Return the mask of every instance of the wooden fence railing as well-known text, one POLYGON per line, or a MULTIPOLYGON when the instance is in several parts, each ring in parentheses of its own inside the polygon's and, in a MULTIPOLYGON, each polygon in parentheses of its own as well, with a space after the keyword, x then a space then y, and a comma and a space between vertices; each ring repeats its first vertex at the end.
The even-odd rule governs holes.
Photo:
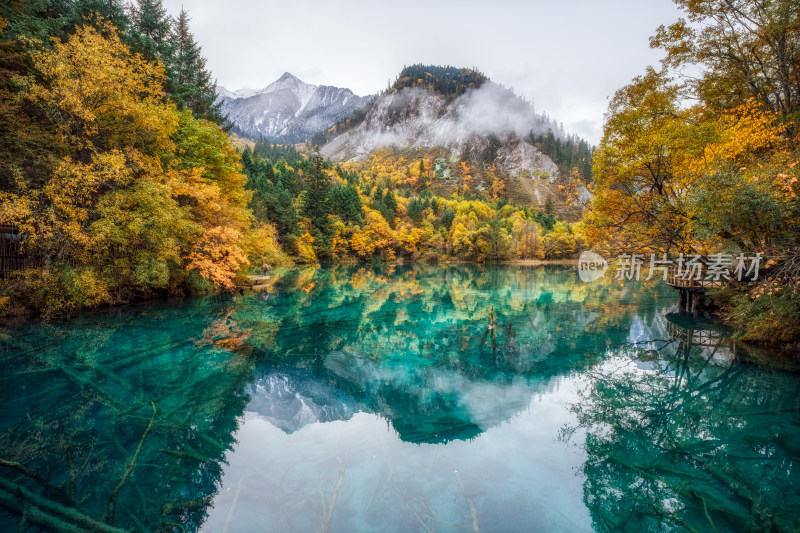
POLYGON ((0 277, 5 278, 12 272, 24 268, 25 264, 25 258, 21 250, 23 235, 19 233, 13 225, 5 224, 0 224, 0 277))
POLYGON ((685 269, 679 276, 676 266, 670 266, 667 272, 667 284, 675 288, 697 290, 704 290, 714 288, 723 288, 729 284, 729 279, 722 277, 715 279, 707 279, 707 266, 702 264, 694 269, 690 270, 685 269))

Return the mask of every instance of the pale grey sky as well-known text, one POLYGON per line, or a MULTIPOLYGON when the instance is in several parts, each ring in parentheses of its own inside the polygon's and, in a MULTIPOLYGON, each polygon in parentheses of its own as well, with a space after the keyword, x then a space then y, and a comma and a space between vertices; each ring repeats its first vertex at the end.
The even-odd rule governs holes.
POLYGON ((164 0, 164 5, 176 16, 182 5, 190 12, 192 29, 219 84, 231 90, 264 87, 287 71, 309 83, 346 87, 361 95, 379 92, 394 80, 403 66, 418 63, 475 67, 494 80, 533 100, 537 109, 564 123, 566 131, 579 134, 596 145, 601 136, 603 115, 613 92, 659 60, 660 52, 649 48, 648 39, 660 24, 670 24, 681 15, 671 0, 499 0, 478 2, 470 0, 288 0, 164 0))

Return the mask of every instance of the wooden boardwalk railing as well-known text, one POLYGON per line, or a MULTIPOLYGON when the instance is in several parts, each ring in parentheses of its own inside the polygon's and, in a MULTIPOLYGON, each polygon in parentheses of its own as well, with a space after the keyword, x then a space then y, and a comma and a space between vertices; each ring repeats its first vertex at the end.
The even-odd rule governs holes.
POLYGON ((716 279, 706 279, 707 275, 707 266, 701 263, 700 267, 692 271, 684 271, 680 277, 675 266, 670 266, 667 272, 667 276, 666 283, 674 288, 680 289, 684 289, 703 292, 708 289, 717 288, 723 288, 731 282, 723 277, 716 279))

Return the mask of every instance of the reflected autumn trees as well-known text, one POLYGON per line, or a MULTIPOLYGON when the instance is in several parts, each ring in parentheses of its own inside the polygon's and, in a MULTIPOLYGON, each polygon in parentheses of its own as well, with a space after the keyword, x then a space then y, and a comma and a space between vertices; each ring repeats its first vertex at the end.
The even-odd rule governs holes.
MULTIPOLYGON (((479 267, 468 265, 428 268, 415 266, 346 268, 284 272, 271 288, 268 304, 254 297, 245 299, 231 316, 240 330, 251 332, 243 350, 259 358, 256 386, 264 391, 275 391, 279 380, 283 387, 309 388, 300 382, 312 379, 334 384, 343 394, 331 409, 330 397, 302 397, 323 420, 364 409, 386 417, 403 440, 415 442, 446 442, 453 439, 469 439, 507 419, 526 406, 534 394, 546 392, 557 385, 558 378, 597 360, 608 344, 627 340, 633 321, 652 323, 664 306, 651 292, 637 287, 601 283, 593 285, 581 283, 573 270, 566 268, 479 267), (476 411, 470 397, 485 393, 486 385, 514 393, 489 395, 490 405, 476 411), (285 371, 285 367, 308 369, 300 380, 285 371)), ((317 418, 303 418, 290 410, 283 413, 293 421, 284 421, 281 427, 297 429, 317 418)), ((263 398, 257 404, 272 421, 276 407, 263 398)))
POLYGON ((590 510, 596 531, 797 531, 800 527, 800 475, 794 463, 800 451, 796 436, 800 427, 800 401, 792 375, 760 369, 747 362, 756 358, 750 350, 727 339, 729 333, 713 324, 693 324, 685 315, 668 315, 670 337, 662 342, 626 345, 609 351, 609 358, 588 374, 588 384, 573 408, 578 417, 580 431, 588 457, 582 469, 585 476, 584 501, 590 510))
POLYGON ((574 407, 578 423, 572 434, 586 450, 584 499, 599 530, 722 529, 742 524, 788 531, 797 526, 796 476, 790 462, 800 451, 795 441, 798 404, 786 374, 763 372, 738 362, 726 334, 705 325, 688 334, 684 317, 667 314, 675 297, 667 290, 610 283, 583 284, 572 269, 460 265, 433 268, 414 265, 273 271, 268 301, 253 292, 152 305, 89 315, 64 324, 36 324, 0 329, 0 407, 0 504, 25 523, 63 531, 72 527, 164 531, 199 529, 219 488, 224 462, 245 411, 253 412, 289 434, 311 423, 348 419, 360 411, 384 417, 402 442, 441 444, 472 439, 512 418, 537 396, 553 392, 565 378, 585 380, 584 395, 574 407), (717 338, 717 345, 697 346, 699 340, 717 338))

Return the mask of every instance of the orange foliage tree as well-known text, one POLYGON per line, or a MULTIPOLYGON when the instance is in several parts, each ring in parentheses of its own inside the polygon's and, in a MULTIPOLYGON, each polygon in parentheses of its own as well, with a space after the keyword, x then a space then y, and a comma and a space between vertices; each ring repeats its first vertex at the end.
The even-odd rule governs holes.
POLYGON ((237 152, 217 126, 178 109, 164 97, 164 68, 133 53, 121 42, 115 28, 106 22, 100 31, 88 25, 77 29, 65 42, 29 43, 31 62, 37 73, 16 77, 21 101, 40 110, 56 128, 65 147, 64 154, 51 173, 38 183, 21 180, 13 189, 0 191, 0 220, 16 224, 25 235, 24 250, 34 263, 21 277, 33 304, 48 314, 63 314, 82 307, 122 301, 157 290, 177 290, 202 281, 230 289, 237 271, 248 263, 248 253, 258 254, 273 245, 274 233, 261 231, 267 242, 248 242, 252 221, 237 152))

